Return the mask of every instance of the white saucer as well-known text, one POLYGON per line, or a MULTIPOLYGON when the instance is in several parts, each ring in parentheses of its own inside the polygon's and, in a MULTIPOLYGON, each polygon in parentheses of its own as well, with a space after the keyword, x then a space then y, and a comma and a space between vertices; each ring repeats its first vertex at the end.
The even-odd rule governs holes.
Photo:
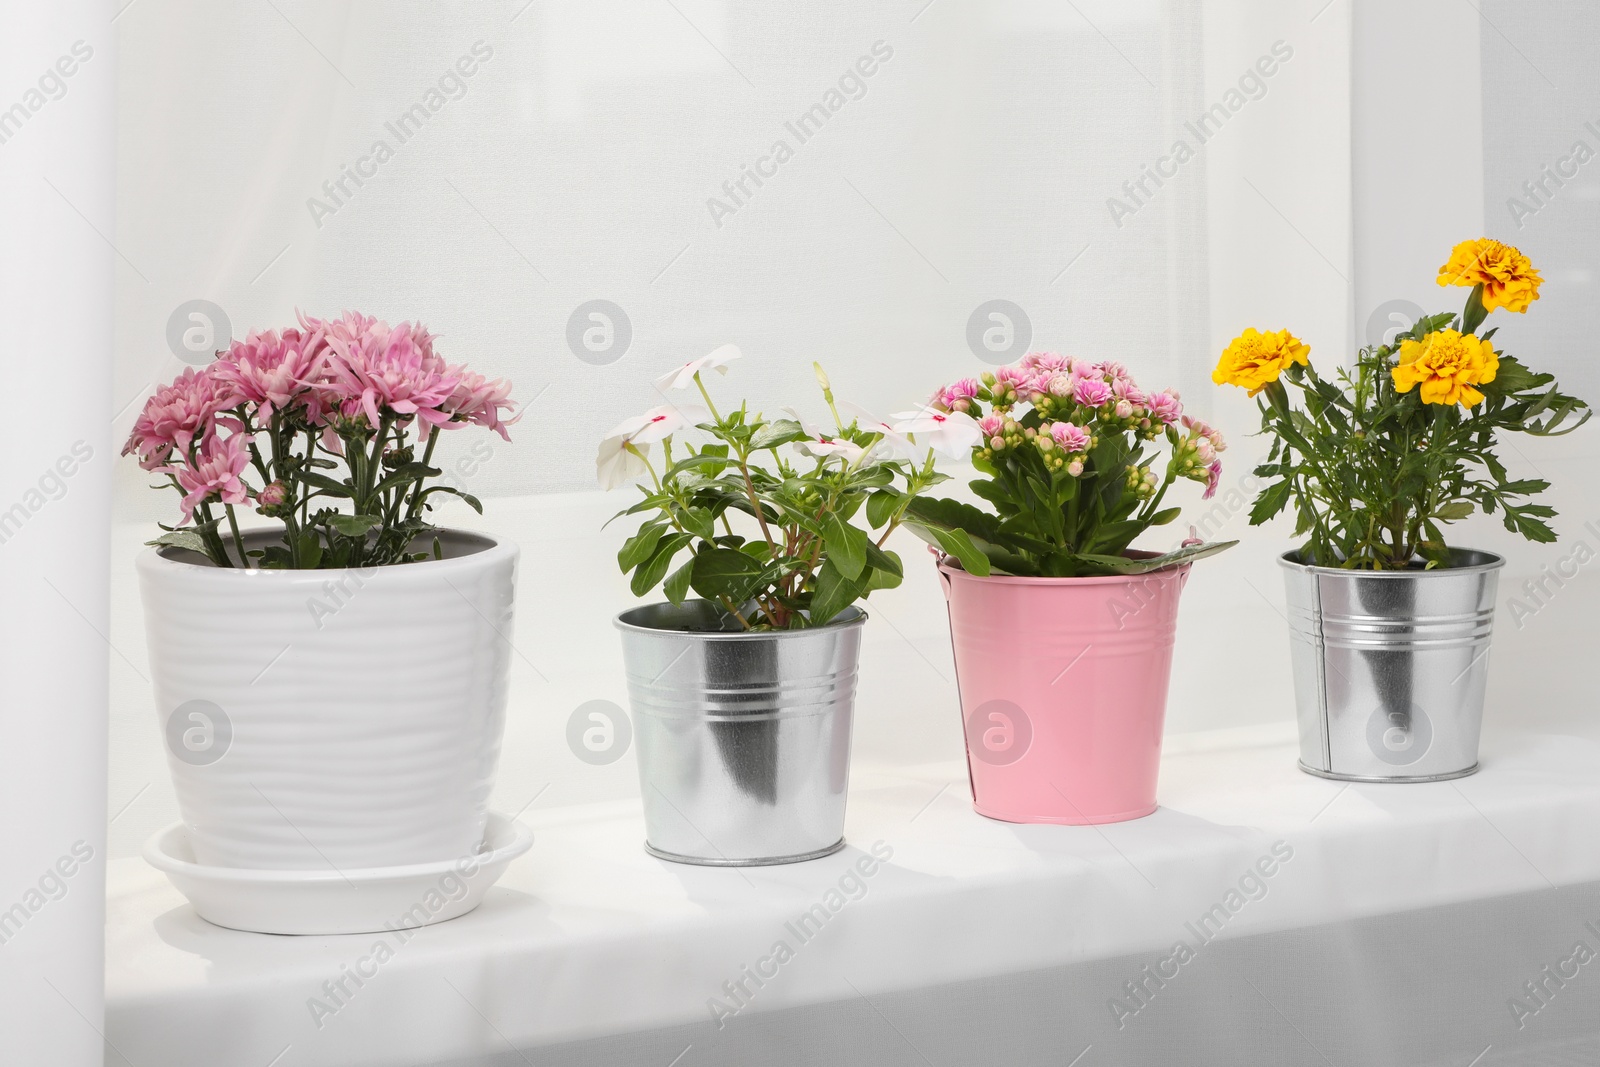
POLYGON ((179 822, 154 835, 143 847, 144 859, 167 876, 207 922, 232 929, 273 934, 323 935, 376 932, 428 925, 457 917, 474 909, 511 862, 532 847, 533 835, 525 826, 503 815, 490 812, 482 849, 474 855, 432 863, 380 868, 311 871, 257 870, 204 866, 195 862, 186 827, 179 822))

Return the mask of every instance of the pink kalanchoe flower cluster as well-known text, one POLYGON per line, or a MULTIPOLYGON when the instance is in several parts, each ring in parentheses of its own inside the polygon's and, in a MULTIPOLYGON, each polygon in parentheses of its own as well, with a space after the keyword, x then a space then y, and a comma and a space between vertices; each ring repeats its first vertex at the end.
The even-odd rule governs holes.
POLYGON ((982 389, 982 384, 975 378, 964 378, 943 387, 936 392, 931 402, 931 406, 943 411, 968 411, 982 389))
MULTIPOLYGON (((1099 362, 1047 352, 1035 352, 985 375, 979 383, 965 378, 936 392, 934 407, 973 413, 981 436, 974 450, 978 458, 994 463, 1007 450, 1029 443, 1043 455, 1046 468, 1076 477, 1083 473, 1088 455, 1102 433, 1131 434, 1135 440, 1151 441, 1164 435, 1173 448, 1172 475, 1207 482, 1207 496, 1215 492, 1221 469, 1218 454, 1226 448, 1220 433, 1185 413, 1177 390, 1146 391, 1135 382, 1126 366, 1117 360, 1099 362), (1017 409, 1025 403, 1034 408, 1028 415, 1017 409)), ((1158 481, 1148 467, 1139 469, 1129 486, 1144 497, 1152 494, 1158 481)))

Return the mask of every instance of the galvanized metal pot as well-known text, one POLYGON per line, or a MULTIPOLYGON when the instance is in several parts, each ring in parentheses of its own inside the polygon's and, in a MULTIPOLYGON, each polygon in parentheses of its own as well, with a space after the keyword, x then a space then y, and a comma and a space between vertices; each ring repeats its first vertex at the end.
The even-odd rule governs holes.
POLYGON ((830 623, 815 629, 757 632, 728 629, 725 613, 704 600, 680 604, 660 603, 635 608, 617 616, 632 707, 648 852, 671 861, 716 866, 748 866, 795 862, 827 855, 842 847, 855 685, 864 612, 852 606, 830 623))
POLYGON ((1280 558, 1286 579, 1288 618, 1303 771, 1323 777, 1351 781, 1390 782, 1441 781, 1476 772, 1498 573, 1505 561, 1498 554, 1452 549, 1450 565, 1431 570, 1359 571, 1305 565, 1291 551, 1280 558))

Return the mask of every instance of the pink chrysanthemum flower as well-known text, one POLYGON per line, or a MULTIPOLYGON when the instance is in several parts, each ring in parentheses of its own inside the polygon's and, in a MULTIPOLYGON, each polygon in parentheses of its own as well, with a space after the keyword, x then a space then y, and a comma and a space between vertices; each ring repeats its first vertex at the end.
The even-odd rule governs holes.
POLYGON ((383 411, 418 421, 418 432, 448 423, 453 415, 447 408, 460 379, 432 350, 433 338, 424 327, 403 322, 397 326, 349 312, 343 319, 327 324, 327 344, 333 355, 329 362, 329 389, 338 400, 341 413, 350 418, 364 413, 372 426, 379 426, 383 411))
POLYGON ((205 440, 193 467, 177 465, 160 468, 160 472, 173 474, 185 494, 181 500, 182 522, 192 521, 195 507, 217 496, 224 504, 242 504, 248 502, 248 492, 240 477, 251 460, 246 449, 246 435, 236 433, 226 438, 213 434, 205 440))
POLYGON ((326 361, 326 351, 322 331, 315 329, 304 331, 288 328, 281 335, 275 330, 254 331, 243 341, 235 341, 214 366, 218 377, 230 384, 241 399, 258 404, 262 421, 269 420, 275 411, 284 409, 297 399, 311 395, 326 361))
MULTIPOLYGON (((146 403, 122 451, 122 455, 137 455, 142 469, 156 471, 169 461, 174 451, 185 456, 196 439, 203 440, 212 434, 219 423, 218 415, 241 402, 230 384, 219 378, 212 364, 203 369, 188 368, 171 383, 158 389, 146 403)), ((227 419, 219 424, 237 427, 237 420, 227 419)))
POLYGON ((448 367, 448 373, 457 378, 457 383, 444 408, 459 421, 446 425, 476 424, 493 430, 506 440, 510 440, 506 427, 516 423, 521 417, 520 413, 504 418, 515 406, 508 398, 513 384, 503 379, 487 379, 483 375, 460 366, 448 367))

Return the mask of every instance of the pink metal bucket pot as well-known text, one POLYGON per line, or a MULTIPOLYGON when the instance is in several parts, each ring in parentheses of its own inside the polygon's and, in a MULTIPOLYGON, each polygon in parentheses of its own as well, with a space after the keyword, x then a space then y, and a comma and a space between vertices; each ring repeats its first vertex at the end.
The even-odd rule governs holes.
POLYGON ((1141 575, 1075 578, 975 577, 946 559, 938 563, 947 598, 975 811, 1008 822, 1086 825, 1135 819, 1154 812, 1166 700, 1179 599, 1189 573, 1189 564, 1141 575))

